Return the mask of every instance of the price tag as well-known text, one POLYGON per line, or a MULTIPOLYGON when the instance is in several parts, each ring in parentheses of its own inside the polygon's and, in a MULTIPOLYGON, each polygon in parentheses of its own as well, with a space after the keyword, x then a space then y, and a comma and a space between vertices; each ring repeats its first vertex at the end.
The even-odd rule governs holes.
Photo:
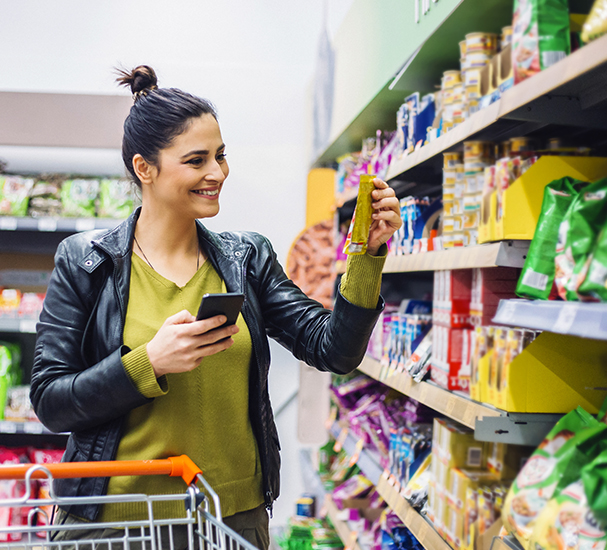
POLYGON ((553 331, 559 333, 568 333, 572 326, 578 311, 578 307, 576 304, 572 304, 564 303, 560 311, 557 319, 553 327, 553 331))
POLYGON ((358 461, 360 457, 360 454, 363 448, 364 444, 364 440, 360 439, 356 444, 354 453, 350 459, 349 464, 350 467, 354 466, 358 461))
POLYGON ((3 230, 13 231, 17 229, 17 218, 0 216, 0 229, 3 230))
POLYGON ((338 437, 334 446, 334 450, 337 454, 338 453, 342 450, 343 446, 348 434, 348 430, 347 428, 343 428, 340 433, 338 437))
POLYGON ((24 333, 36 333, 36 327, 37 321, 35 320, 21 320, 19 324, 19 332, 24 333))
POLYGON ((465 411, 463 418, 463 423, 469 426, 474 426, 473 422, 475 421, 476 414, 475 416, 475 405, 471 403, 469 403, 466 408, 465 411))
POLYGON ((3 433, 17 433, 17 424, 13 422, 7 421, 2 421, 4 422, 0 422, 0 428, 3 433))
POLYGON ((455 408, 456 400, 455 396, 450 396, 447 402, 446 409, 446 414, 450 416, 453 412, 454 408, 455 408))
POLYGON ((39 434, 43 433, 43 428, 42 424, 35 422, 26 422, 23 426, 23 430, 25 433, 34 434, 39 434))
POLYGON ((40 218, 38 221, 38 231, 45 232, 55 232, 57 229, 57 220, 50 218, 40 218))
POLYGON ((91 230, 95 229, 95 218, 81 218, 76 220, 75 227, 78 232, 91 230))

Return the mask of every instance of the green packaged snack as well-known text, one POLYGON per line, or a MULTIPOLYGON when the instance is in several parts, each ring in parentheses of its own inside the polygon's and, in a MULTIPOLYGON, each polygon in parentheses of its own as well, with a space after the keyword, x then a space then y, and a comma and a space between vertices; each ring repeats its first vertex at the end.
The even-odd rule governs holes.
POLYGON ((95 216, 95 206, 99 191, 99 180, 93 179, 73 179, 64 182, 61 189, 61 198, 63 209, 63 216, 68 217, 79 217, 86 218, 95 216))
POLYGON ((600 301, 607 301, 607 224, 602 229, 594 245, 593 250, 588 258, 580 275, 581 283, 578 289, 578 293, 583 300, 588 299, 600 301))
POLYGON ((514 0, 512 48, 512 63, 514 71, 514 80, 516 84, 550 66, 569 55, 571 49, 570 42, 570 26, 568 0, 514 0))
POLYGON ((597 520, 607 527, 607 452, 603 452, 593 461, 582 469, 581 474, 581 479, 588 502, 589 506, 597 520))
POLYGON ((14 343, 0 342, 0 419, 4 419, 4 414, 7 401, 8 390, 13 387, 21 384, 21 350, 19 345, 14 343))
POLYGON ((31 190, 34 184, 34 179, 30 178, 26 178, 19 176, 0 176, 0 215, 17 216, 22 217, 27 215, 27 213, 31 190))
POLYGON ((356 205, 346 240, 343 253, 350 255, 356 255, 365 254, 367 250, 369 232, 371 227, 373 210, 372 205, 373 200, 371 194, 375 187, 372 180, 377 176, 371 175, 361 175, 356 205))
POLYGON ((537 519, 549 500, 558 495, 567 486, 579 479, 580 469, 589 463, 607 447, 607 425, 600 422, 579 406, 578 408, 562 417, 522 468, 512 485, 505 500, 502 515, 504 525, 510 534, 514 535, 526 549, 531 550, 529 543, 537 519))
POLYGON ((129 216, 133 210, 134 206, 134 202, 132 190, 132 185, 129 180, 113 179, 103 179, 100 181, 99 192, 98 217, 111 218, 125 218, 129 216))
POLYGON ((532 299, 548 299, 554 282, 556 246, 558 239, 559 226, 578 193, 580 185, 588 185, 570 177, 566 177, 549 183, 545 188, 541 211, 537 226, 517 285, 516 292, 519 296, 532 299))
POLYGON ((558 496, 551 499, 540 513, 537 519, 530 541, 530 547, 534 550, 563 550, 567 549, 592 550, 604 550, 607 536, 591 509, 581 479, 566 487, 558 496))
POLYGON ((578 194, 559 228, 559 233, 555 259, 555 281, 560 297, 566 300, 574 301, 579 299, 577 291, 583 281, 585 274, 584 266, 593 248, 599 232, 602 228, 607 218, 607 177, 591 184, 578 194))

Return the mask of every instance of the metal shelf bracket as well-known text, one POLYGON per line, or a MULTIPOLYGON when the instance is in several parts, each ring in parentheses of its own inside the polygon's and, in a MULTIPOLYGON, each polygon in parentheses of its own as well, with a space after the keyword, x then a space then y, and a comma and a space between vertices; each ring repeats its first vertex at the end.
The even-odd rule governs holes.
POLYGON ((532 446, 537 446, 544 438, 562 416, 558 414, 516 413, 507 413, 501 416, 490 416, 477 418, 475 426, 475 440, 486 441, 532 446))

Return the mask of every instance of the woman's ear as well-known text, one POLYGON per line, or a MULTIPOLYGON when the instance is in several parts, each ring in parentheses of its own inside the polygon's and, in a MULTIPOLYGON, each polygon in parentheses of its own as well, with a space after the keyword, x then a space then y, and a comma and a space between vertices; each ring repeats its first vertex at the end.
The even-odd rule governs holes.
POLYGON ((140 182, 144 185, 148 185, 152 183, 152 177, 154 166, 144 159, 141 154, 137 154, 133 156, 132 162, 133 168, 140 182))

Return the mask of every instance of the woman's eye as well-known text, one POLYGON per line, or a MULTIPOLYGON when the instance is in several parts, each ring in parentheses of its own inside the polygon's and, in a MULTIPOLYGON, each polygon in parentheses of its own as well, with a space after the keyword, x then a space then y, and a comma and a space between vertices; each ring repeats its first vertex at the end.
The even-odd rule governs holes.
POLYGON ((187 161, 188 164, 191 164, 195 166, 200 166, 204 163, 204 159, 200 157, 196 157, 187 161))
POLYGON ((220 153, 217 157, 217 161, 220 162, 222 162, 226 160, 227 154, 225 153, 220 153))

